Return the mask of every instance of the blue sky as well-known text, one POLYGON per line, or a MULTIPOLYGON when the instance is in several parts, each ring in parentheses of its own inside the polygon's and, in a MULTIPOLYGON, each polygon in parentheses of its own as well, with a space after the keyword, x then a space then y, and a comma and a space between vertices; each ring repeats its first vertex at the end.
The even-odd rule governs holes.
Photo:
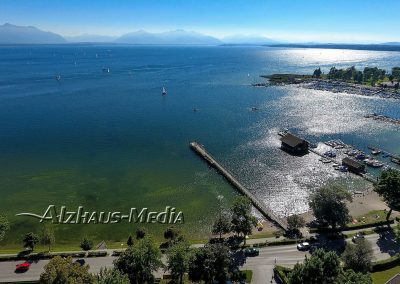
POLYGON ((400 1, 396 0, 379 1, 365 0, 344 0, 294 1, 282 0, 276 1, 262 0, 110 0, 0 0, 0 23, 7 22, 19 25, 31 25, 65 35, 77 35, 85 33, 108 35, 119 35, 141 29, 155 32, 179 29, 191 30, 208 34, 219 37, 235 34, 256 34, 280 40, 295 42, 317 41, 324 42, 371 42, 400 41, 400 1))

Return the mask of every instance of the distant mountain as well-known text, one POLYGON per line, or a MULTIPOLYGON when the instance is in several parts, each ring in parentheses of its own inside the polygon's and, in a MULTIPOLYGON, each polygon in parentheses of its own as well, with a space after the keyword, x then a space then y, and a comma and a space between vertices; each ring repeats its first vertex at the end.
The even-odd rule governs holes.
POLYGON ((222 43, 221 41, 216 38, 198 33, 194 32, 190 32, 183 30, 177 30, 168 32, 156 33, 152 33, 141 30, 136 32, 130 33, 123 35, 115 40, 116 43, 137 44, 162 45, 218 45, 222 43))
POLYGON ((61 36, 57 34, 50 32, 46 32, 38 29, 38 28, 30 26, 18 26, 6 23, 6 24, 0 26, 0 44, 53 44, 66 43, 66 40, 61 36))
POLYGON ((67 36, 63 37, 69 42, 78 43, 87 43, 91 42, 96 43, 107 42, 111 42, 118 38, 115 36, 94 35, 92 34, 81 34, 83 35, 75 36, 67 36))
POLYGON ((225 37, 221 39, 225 44, 235 44, 252 45, 273 44, 277 44, 278 42, 269 38, 263 37, 264 36, 252 35, 235 35, 231 36, 225 37))

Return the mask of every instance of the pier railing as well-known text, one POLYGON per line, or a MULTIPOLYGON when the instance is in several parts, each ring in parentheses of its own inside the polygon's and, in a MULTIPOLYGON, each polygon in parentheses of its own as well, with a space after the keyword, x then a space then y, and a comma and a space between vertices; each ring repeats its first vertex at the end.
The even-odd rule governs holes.
POLYGON ((196 142, 191 142, 190 144, 191 148, 211 166, 213 167, 233 185, 239 192, 248 197, 251 201, 253 205, 264 217, 273 222, 281 228, 286 231, 288 230, 286 221, 277 216, 275 213, 262 202, 260 201, 244 186, 226 169, 210 154, 206 150, 202 145, 196 142))

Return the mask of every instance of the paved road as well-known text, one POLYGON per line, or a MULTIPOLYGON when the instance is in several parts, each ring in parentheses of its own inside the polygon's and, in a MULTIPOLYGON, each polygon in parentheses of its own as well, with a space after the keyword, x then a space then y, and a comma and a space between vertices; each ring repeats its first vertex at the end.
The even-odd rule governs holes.
MULTIPOLYGON (((275 283, 275 281, 271 282, 273 275, 273 270, 276 258, 276 264, 289 267, 293 267, 298 262, 302 262, 307 254, 309 257, 309 252, 302 252, 298 251, 295 245, 289 245, 287 246, 283 246, 267 247, 260 250, 260 255, 256 257, 250 257, 246 259, 246 262, 243 266, 244 269, 249 269, 253 270, 253 276, 252 283, 256 284, 275 283)), ((395 243, 393 233, 388 233, 378 234, 374 234, 365 236, 366 239, 371 242, 374 253, 374 260, 379 260, 386 259, 395 254, 400 252, 400 246, 395 243)), ((344 244, 343 241, 326 241, 325 245, 334 248, 338 248, 339 246, 344 244)), ((351 242, 351 239, 346 241, 351 242)))
MULTIPOLYGON (((250 257, 246 259, 242 269, 249 269, 253 270, 253 278, 252 283, 258 284, 270 283, 273 273, 273 268, 275 264, 275 259, 277 265, 291 266, 304 260, 305 255, 309 255, 308 252, 302 252, 298 251, 295 245, 289 245, 285 246, 273 246, 260 249, 260 255, 256 257, 250 257)), ((15 265, 22 261, 14 261, 0 262, 0 282, 6 282, 28 280, 35 280, 39 279, 40 275, 43 271, 43 267, 47 264, 49 260, 41 260, 36 263, 32 263, 31 267, 27 272, 18 274, 14 272, 15 265)), ((375 234, 366 236, 366 239, 372 243, 375 259, 378 260, 387 258, 399 252, 400 252, 400 247, 395 243, 393 233, 386 233, 381 235, 375 234)), ((111 267, 115 257, 109 256, 104 257, 92 258, 85 258, 86 263, 90 265, 90 271, 94 273, 98 273, 101 267, 111 267)), ((344 241, 329 241, 323 244, 334 248, 344 244, 344 241)), ((157 271, 157 277, 162 276, 162 271, 157 271)), ((110 254, 113 250, 109 250, 110 254)))

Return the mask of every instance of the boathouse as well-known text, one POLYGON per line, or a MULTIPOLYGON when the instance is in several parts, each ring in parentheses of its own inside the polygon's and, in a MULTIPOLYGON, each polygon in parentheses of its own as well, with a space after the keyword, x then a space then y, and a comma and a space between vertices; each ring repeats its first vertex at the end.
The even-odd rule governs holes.
POLYGON ((342 161, 342 165, 347 167, 349 171, 354 172, 352 173, 360 174, 365 172, 365 166, 363 163, 347 157, 344 157, 342 161))
POLYGON ((307 141, 296 136, 290 133, 285 133, 281 139, 281 149, 286 151, 294 155, 299 155, 306 154, 308 151, 308 147, 309 145, 307 141))

